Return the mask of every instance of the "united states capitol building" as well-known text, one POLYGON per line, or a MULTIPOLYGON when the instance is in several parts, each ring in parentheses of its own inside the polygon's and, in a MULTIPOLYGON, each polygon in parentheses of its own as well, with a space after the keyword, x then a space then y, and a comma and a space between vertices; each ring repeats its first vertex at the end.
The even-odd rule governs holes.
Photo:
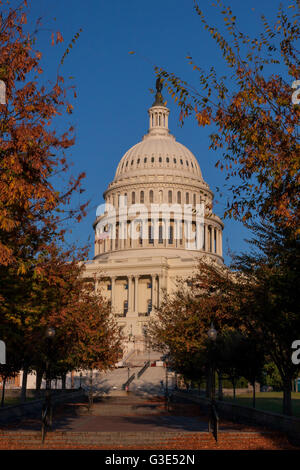
POLYGON ((103 194, 105 204, 100 206, 93 226, 95 233, 94 258, 86 263, 86 277, 96 279, 96 288, 100 289, 111 304, 111 310, 121 327, 127 340, 126 347, 127 352, 134 348, 138 351, 144 351, 147 324, 154 313, 155 307, 159 306, 164 293, 171 293, 176 287, 179 279, 189 277, 195 268, 199 257, 205 256, 223 264, 222 251, 222 231, 224 226, 221 220, 212 210, 213 193, 203 178, 200 166, 196 158, 189 149, 177 141, 168 128, 169 109, 165 105, 161 92, 162 85, 159 78, 156 83, 156 92, 155 101, 148 111, 149 119, 149 130, 142 140, 129 149, 120 160, 113 181, 109 183, 103 194))
MULTIPOLYGON (((197 158, 169 132, 168 125, 169 110, 165 105, 161 92, 161 82, 157 80, 155 101, 148 111, 149 117, 149 130, 139 143, 130 148, 120 160, 114 179, 104 191, 104 204, 99 206, 93 227, 95 234, 93 259, 86 262, 85 276, 96 282, 96 290, 100 291, 111 304, 111 312, 123 330, 125 339, 123 360, 116 366, 122 366, 109 373, 94 371, 94 389, 106 393, 122 390, 127 379, 127 369, 138 372, 147 359, 160 359, 160 354, 150 350, 147 341, 147 324, 155 315, 155 307, 159 307, 165 293, 171 294, 177 287, 181 279, 191 276, 200 257, 222 264, 222 231, 224 226, 221 220, 212 210, 213 194, 203 177, 197 158)), ((159 391, 161 382, 166 379, 163 367, 149 367, 140 380, 136 380, 131 384, 131 388, 159 391)), ((67 388, 79 387, 90 380, 90 371, 74 371, 67 375, 67 388)), ((28 375, 27 388, 34 388, 36 379, 34 372, 28 375)), ((59 380, 58 388, 62 387, 59 380)), ((18 382, 22 379, 20 374, 18 382)))

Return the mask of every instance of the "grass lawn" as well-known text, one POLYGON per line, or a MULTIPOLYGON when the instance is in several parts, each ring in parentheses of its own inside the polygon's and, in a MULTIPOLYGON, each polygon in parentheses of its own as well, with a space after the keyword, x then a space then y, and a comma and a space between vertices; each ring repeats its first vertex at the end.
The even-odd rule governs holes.
MULTIPOLYGON (((20 398, 18 397, 6 397, 4 401, 4 406, 8 406, 21 404, 20 403, 20 398)), ((26 401, 34 400, 36 398, 32 397, 27 397, 26 401)), ((0 402, 1 404, 1 400, 0 402)))
MULTIPOLYGON (((283 392, 257 392, 256 395, 256 408, 262 410, 279 413, 282 413, 282 406, 283 392)), ((246 406, 252 407, 252 394, 248 392, 247 394, 237 395, 235 402, 236 404, 246 406)), ((300 419, 300 393, 294 392, 292 394, 292 404, 294 416, 299 417, 300 419)), ((234 401, 232 396, 225 396, 224 399, 230 401, 234 401)))

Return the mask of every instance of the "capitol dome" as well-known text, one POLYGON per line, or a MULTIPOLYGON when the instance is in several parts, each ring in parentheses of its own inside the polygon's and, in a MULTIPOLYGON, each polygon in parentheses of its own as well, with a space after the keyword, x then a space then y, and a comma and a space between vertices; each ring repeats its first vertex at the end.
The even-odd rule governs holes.
POLYGON ((168 108, 161 106, 156 106, 149 109, 150 121, 149 132, 144 136, 142 140, 127 151, 121 160, 117 168, 114 181, 118 181, 128 177, 137 176, 141 174, 154 175, 161 174, 184 175, 193 179, 203 181, 201 170, 196 158, 188 148, 176 141, 175 137, 169 133, 167 121, 169 112, 168 108))
POLYGON ((155 307, 159 307, 165 292, 169 293, 176 289, 178 279, 186 278, 192 275, 201 256, 222 264, 222 241, 223 221, 212 211, 213 193, 204 179, 197 159, 187 147, 180 143, 170 134, 168 126, 169 109, 165 105, 161 93, 162 84, 158 78, 156 84, 157 91, 154 104, 148 109, 149 121, 149 130, 142 140, 127 151, 119 162, 113 181, 109 183, 103 194, 105 204, 98 213, 93 226, 95 233, 95 254, 93 259, 86 264, 86 275, 94 279, 99 275, 99 287, 111 303, 111 310, 128 337, 128 350, 133 347, 132 338, 134 338, 134 348, 145 348, 145 333, 149 318, 155 314, 155 307))
MULTIPOLYGON (((191 151, 184 145, 176 141, 175 137, 169 132, 168 125, 169 110, 163 102, 161 94, 157 93, 155 103, 148 111, 149 117, 149 130, 142 140, 129 149, 120 160, 113 181, 104 193, 105 202, 115 205, 115 199, 122 195, 127 197, 130 204, 130 192, 143 188, 155 191, 153 197, 147 202, 160 202, 197 203, 201 203, 205 199, 208 205, 212 205, 213 194, 208 185, 204 180, 198 161, 191 151), (170 199, 170 193, 164 193, 162 198, 155 189, 164 186, 174 193, 170 199), (189 196, 175 196, 175 189, 189 192, 189 196)), ((132 203, 145 202, 147 198, 142 197, 143 201, 138 201, 134 194, 132 203)))

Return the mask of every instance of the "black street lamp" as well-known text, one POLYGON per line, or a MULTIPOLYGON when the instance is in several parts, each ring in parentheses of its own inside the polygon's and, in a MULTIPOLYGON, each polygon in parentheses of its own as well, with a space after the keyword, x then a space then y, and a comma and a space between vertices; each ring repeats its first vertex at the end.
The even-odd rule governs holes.
POLYGON ((45 335, 46 336, 47 346, 47 351, 46 372, 46 390, 51 390, 51 345, 52 341, 55 336, 55 329, 52 327, 47 327, 45 335))
MULTIPOLYGON (((212 356, 210 359, 210 381, 209 379, 210 385, 210 397, 211 403, 214 403, 215 399, 215 377, 214 362, 212 356)), ((211 323, 211 326, 207 333, 209 340, 214 344, 216 340, 217 336, 217 332, 215 328, 214 327, 213 323, 211 323)))
POLYGON ((49 425, 52 426, 52 414, 51 391, 51 347, 53 339, 55 336, 55 329, 52 327, 47 327, 45 334, 47 345, 47 349, 46 372, 46 388, 45 397, 44 410, 46 411, 45 418, 49 417, 49 425))
MULTIPOLYGON (((218 438, 218 424, 219 420, 216 409, 215 404, 215 373, 214 360, 213 356, 210 356, 210 371, 209 376, 210 394, 210 406, 211 412, 210 410, 209 429, 209 433, 213 427, 213 433, 217 442, 218 438)), ((211 326, 207 333, 209 339, 213 346, 215 342, 217 337, 217 332, 214 326, 211 322, 211 326)))
POLYGON ((167 411, 169 411, 170 396, 169 392, 168 375, 169 360, 169 356, 168 353, 165 357, 165 403, 167 411))

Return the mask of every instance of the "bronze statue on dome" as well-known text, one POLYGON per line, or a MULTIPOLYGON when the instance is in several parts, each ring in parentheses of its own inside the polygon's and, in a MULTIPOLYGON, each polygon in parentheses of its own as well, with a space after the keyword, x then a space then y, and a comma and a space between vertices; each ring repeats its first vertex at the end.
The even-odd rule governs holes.
POLYGON ((162 97, 161 90, 162 92, 163 85, 162 81, 160 77, 158 77, 156 81, 156 90, 155 101, 153 104, 153 106, 164 106, 163 95, 162 97))

